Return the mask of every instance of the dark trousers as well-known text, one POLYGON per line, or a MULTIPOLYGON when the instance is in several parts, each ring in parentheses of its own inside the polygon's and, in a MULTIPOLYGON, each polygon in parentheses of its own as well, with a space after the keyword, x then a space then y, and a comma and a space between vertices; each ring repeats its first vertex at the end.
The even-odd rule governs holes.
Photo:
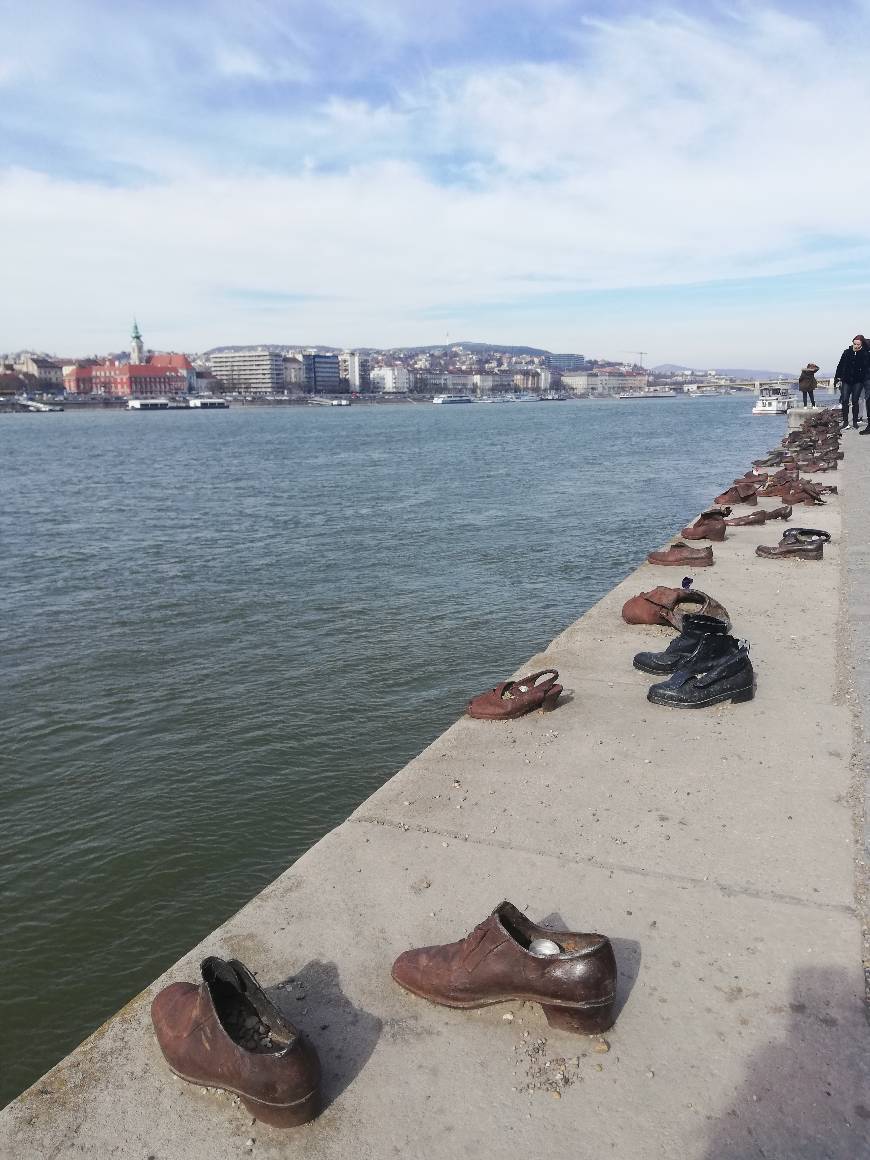
POLYGON ((801 390, 803 407, 807 407, 807 400, 809 397, 810 405, 811 407, 815 407, 814 392, 813 390, 801 390))
POLYGON ((858 425, 859 400, 870 384, 864 382, 848 383, 842 382, 841 387, 841 401, 842 423, 847 424, 849 420, 849 408, 851 403, 851 410, 852 424, 858 425))

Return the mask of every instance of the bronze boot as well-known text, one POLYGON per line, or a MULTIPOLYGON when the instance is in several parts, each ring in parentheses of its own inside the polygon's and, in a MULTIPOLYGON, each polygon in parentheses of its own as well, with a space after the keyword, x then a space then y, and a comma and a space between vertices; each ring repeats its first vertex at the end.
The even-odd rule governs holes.
POLYGON ((202 983, 177 982, 161 990, 152 1002, 151 1013, 156 1039, 171 1070, 182 1079, 201 1086, 216 1087, 239 1095, 247 1111, 259 1120, 276 1127, 298 1126, 314 1118, 318 1112, 320 1071, 316 1051, 267 997, 248 970, 239 961, 208 957, 201 965, 202 983))
POLYGON ((600 1033, 612 1026, 616 984, 616 962, 609 939, 601 934, 549 930, 529 920, 515 907, 505 900, 463 940, 454 943, 405 951, 395 960, 391 976, 404 989, 431 1002, 451 1008, 473 1009, 503 1002, 523 1001, 540 1003, 551 1027, 571 1032, 589 1034, 600 1033), (530 945, 540 938, 558 946, 558 953, 537 953, 530 945))

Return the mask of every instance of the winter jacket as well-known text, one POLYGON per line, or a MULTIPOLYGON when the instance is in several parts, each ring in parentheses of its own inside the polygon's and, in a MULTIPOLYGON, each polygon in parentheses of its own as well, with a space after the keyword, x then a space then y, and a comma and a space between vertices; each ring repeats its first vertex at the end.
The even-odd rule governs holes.
POLYGON ((856 352, 852 346, 843 351, 835 373, 835 379, 851 385, 864 382, 870 379, 870 350, 865 346, 856 352))
POLYGON ((815 391, 818 385, 815 378, 815 372, 805 368, 800 373, 798 384, 799 389, 803 392, 815 391))

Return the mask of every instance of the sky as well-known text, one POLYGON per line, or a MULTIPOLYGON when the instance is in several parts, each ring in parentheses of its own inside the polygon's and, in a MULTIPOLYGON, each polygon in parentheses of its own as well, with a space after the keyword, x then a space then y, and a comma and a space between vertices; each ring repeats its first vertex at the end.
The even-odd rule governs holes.
POLYGON ((794 368, 810 360, 828 367, 857 331, 870 334, 870 66, 870 0, 773 3, 611 0, 37 0, 0 0, 0 350, 33 349, 71 356, 126 347, 134 315, 152 348, 197 351, 218 345, 264 342, 384 347, 466 340, 532 345, 586 355, 705 366, 794 368))

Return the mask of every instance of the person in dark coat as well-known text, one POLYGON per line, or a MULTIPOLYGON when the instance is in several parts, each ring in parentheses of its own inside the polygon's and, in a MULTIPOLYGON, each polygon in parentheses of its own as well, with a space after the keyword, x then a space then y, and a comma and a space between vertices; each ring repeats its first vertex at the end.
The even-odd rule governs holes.
POLYGON ((802 370, 799 377, 798 386, 802 394, 802 405, 806 408, 808 396, 811 407, 815 407, 814 393, 817 386, 815 374, 820 368, 817 364, 810 362, 802 370))
POLYGON ((835 381, 840 382, 840 393, 843 430, 849 426, 849 407, 851 402, 852 420, 852 427, 858 430, 858 421, 859 403, 862 393, 866 394, 870 388, 870 350, 863 335, 856 335, 851 344, 841 355, 835 374, 835 381))

